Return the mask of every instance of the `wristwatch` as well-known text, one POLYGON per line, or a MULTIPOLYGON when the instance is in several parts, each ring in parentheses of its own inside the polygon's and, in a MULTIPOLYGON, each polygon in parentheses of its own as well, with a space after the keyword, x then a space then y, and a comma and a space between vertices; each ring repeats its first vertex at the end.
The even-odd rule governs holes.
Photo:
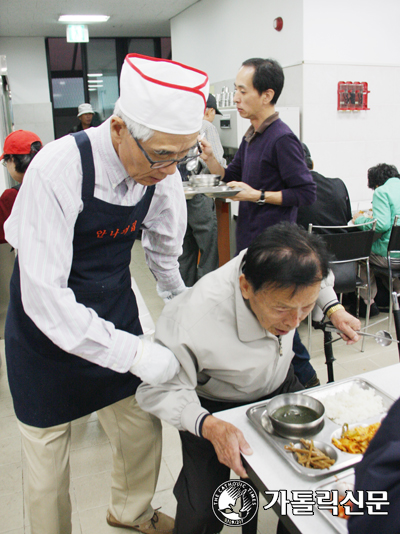
POLYGON ((344 306, 342 304, 338 303, 329 308, 326 312, 326 315, 329 320, 331 316, 331 315, 337 311, 342 309, 345 310, 344 306))
POLYGON ((265 191, 261 189, 261 194, 259 199, 256 203, 259 205, 261 205, 265 204, 265 191))

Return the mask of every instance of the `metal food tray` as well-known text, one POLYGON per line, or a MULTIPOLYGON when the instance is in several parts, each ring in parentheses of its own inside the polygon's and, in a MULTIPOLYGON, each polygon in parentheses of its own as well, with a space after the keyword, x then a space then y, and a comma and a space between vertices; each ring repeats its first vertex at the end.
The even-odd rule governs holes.
MULTIPOLYGON (((355 476, 354 469, 349 469, 324 480, 324 482, 313 489, 314 492, 323 490, 327 491, 338 490, 340 495, 345 495, 345 490, 350 490, 354 491, 355 476)), ((341 534, 348 534, 347 519, 342 518, 335 516, 328 510, 321 510, 316 506, 315 508, 331 525, 335 530, 341 534)))
MULTIPOLYGON (((299 464, 294 453, 288 452, 283 448, 291 443, 300 444, 300 438, 291 439, 282 437, 274 430, 267 414, 266 408, 269 400, 261 404, 253 406, 246 411, 247 416, 259 432, 278 453, 299 473, 308 477, 316 477, 329 475, 334 472, 347 468, 361 461, 363 454, 354 454, 341 451, 332 444, 331 440, 334 433, 336 438, 340 437, 342 426, 332 421, 325 414, 322 428, 318 433, 311 437, 304 438, 311 439, 315 442, 320 442, 324 446, 331 446, 337 454, 336 462, 328 469, 321 469, 308 468, 299 464)), ((385 412, 349 425, 350 428, 361 425, 365 426, 380 421, 393 403, 394 399, 381 390, 365 380, 352 378, 337 383, 333 383, 308 390, 300 391, 299 393, 311 396, 323 402, 325 397, 341 392, 348 391, 354 383, 364 389, 373 389, 376 395, 381 396, 385 412)))
POLYGON ((185 184, 189 182, 183 182, 184 186, 183 186, 186 199, 191 199, 197 194, 203 194, 209 197, 214 198, 226 198, 234 196, 243 190, 239 188, 233 189, 224 183, 225 182, 220 181, 220 185, 216 186, 200 187, 188 185, 185 184))

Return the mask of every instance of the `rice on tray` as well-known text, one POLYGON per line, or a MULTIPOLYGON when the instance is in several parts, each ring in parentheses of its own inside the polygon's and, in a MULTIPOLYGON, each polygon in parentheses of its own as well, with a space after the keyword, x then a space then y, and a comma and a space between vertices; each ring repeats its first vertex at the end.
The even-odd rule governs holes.
POLYGON ((386 412, 386 409, 383 404, 382 397, 376 395, 374 390, 370 389, 363 389, 354 383, 348 391, 339 392, 333 395, 329 395, 322 400, 325 407, 325 412, 327 417, 336 423, 342 425, 346 423, 350 424, 359 422, 365 420, 378 414, 386 412))

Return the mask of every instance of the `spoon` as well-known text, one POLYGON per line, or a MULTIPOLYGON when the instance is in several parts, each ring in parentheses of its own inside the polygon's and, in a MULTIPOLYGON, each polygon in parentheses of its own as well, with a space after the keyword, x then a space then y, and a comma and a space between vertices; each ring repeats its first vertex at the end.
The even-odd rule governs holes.
POLYGON ((191 160, 186 163, 186 169, 191 172, 195 170, 198 164, 198 157, 196 158, 191 160))
POLYGON ((399 341, 393 339, 392 335, 387 331, 383 330, 381 330, 376 333, 376 335, 368 333, 358 331, 357 334, 363 336, 374 337, 376 341, 376 343, 382 346, 387 346, 391 345, 392 342, 396 342, 399 343, 399 341))
MULTIPOLYGON (((198 164, 199 159, 199 155, 198 157, 191 160, 186 163, 186 169, 191 172, 195 170, 198 164)), ((205 131, 200 137, 199 135, 198 141, 200 141, 204 138, 205 134, 205 131)), ((193 150, 197 151, 194 154, 198 153, 199 151, 197 147, 193 150)))
MULTIPOLYGON (((361 331, 356 331, 357 334, 361 336, 371 337, 375 338, 377 344, 384 346, 389 346, 393 342, 399 343, 399 341, 393 339, 392 335, 387 331, 381 330, 374 334, 368 333, 361 331)), ((343 332, 336 328, 327 326, 326 329, 327 331, 341 334, 343 332)))

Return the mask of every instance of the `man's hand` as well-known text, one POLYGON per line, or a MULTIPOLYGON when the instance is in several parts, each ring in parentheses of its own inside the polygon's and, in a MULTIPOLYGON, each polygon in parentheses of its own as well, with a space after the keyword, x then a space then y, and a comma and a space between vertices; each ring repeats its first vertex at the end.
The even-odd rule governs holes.
POLYGON ((197 139, 201 147, 202 151, 200 155, 200 158, 207 162, 207 160, 213 157, 215 157, 214 156, 211 145, 208 140, 203 137, 201 139, 199 135, 198 139, 197 139))
POLYGON ((179 362, 171 350, 157 343, 145 339, 144 336, 139 336, 139 343, 136 355, 129 371, 140 378, 144 381, 154 386, 166 382, 174 377, 178 372, 180 368, 179 362))
POLYGON ((182 284, 176 288, 175 288, 171 290, 162 290, 157 282, 156 289, 158 294, 163 300, 165 304, 166 304, 171 301, 174 297, 187 290, 191 288, 186 287, 184 283, 182 281, 182 284))
MULTIPOLYGON (((261 191, 253 188, 249 185, 247 183, 235 181, 232 181, 226 184, 232 188, 238 188, 243 189, 239 193, 232 197, 229 196, 230 200, 239 201, 245 201, 256 202, 260 199, 261 191)), ((282 205, 282 191, 264 191, 265 204, 269 204, 282 205)))
POLYGON ((335 312, 330 316, 330 320, 334 326, 343 332, 342 338, 346 341, 348 345, 353 344, 360 340, 360 336, 355 332, 361 328, 361 324, 359 320, 355 317, 350 314, 344 309, 340 309, 335 312))
POLYGON ((202 433, 203 437, 209 440, 213 445, 218 458, 219 462, 229 467, 239 476, 243 478, 249 478, 240 458, 240 452, 250 456, 253 452, 250 446, 245 439, 242 432, 233 425, 211 415, 205 418, 202 429, 202 433))
POLYGON ((201 146, 202 152, 200 155, 200 157, 206 164, 208 168, 211 173, 219 175, 223 178, 225 174, 225 169, 219 163, 216 159, 211 147, 211 145, 207 139, 198 137, 198 141, 201 146))
POLYGON ((244 201, 257 202, 260 197, 260 191, 253 188, 249 185, 247 183, 235 181, 232 181, 226 184, 233 189, 243 189, 239 193, 234 196, 229 198, 234 201, 244 201))

